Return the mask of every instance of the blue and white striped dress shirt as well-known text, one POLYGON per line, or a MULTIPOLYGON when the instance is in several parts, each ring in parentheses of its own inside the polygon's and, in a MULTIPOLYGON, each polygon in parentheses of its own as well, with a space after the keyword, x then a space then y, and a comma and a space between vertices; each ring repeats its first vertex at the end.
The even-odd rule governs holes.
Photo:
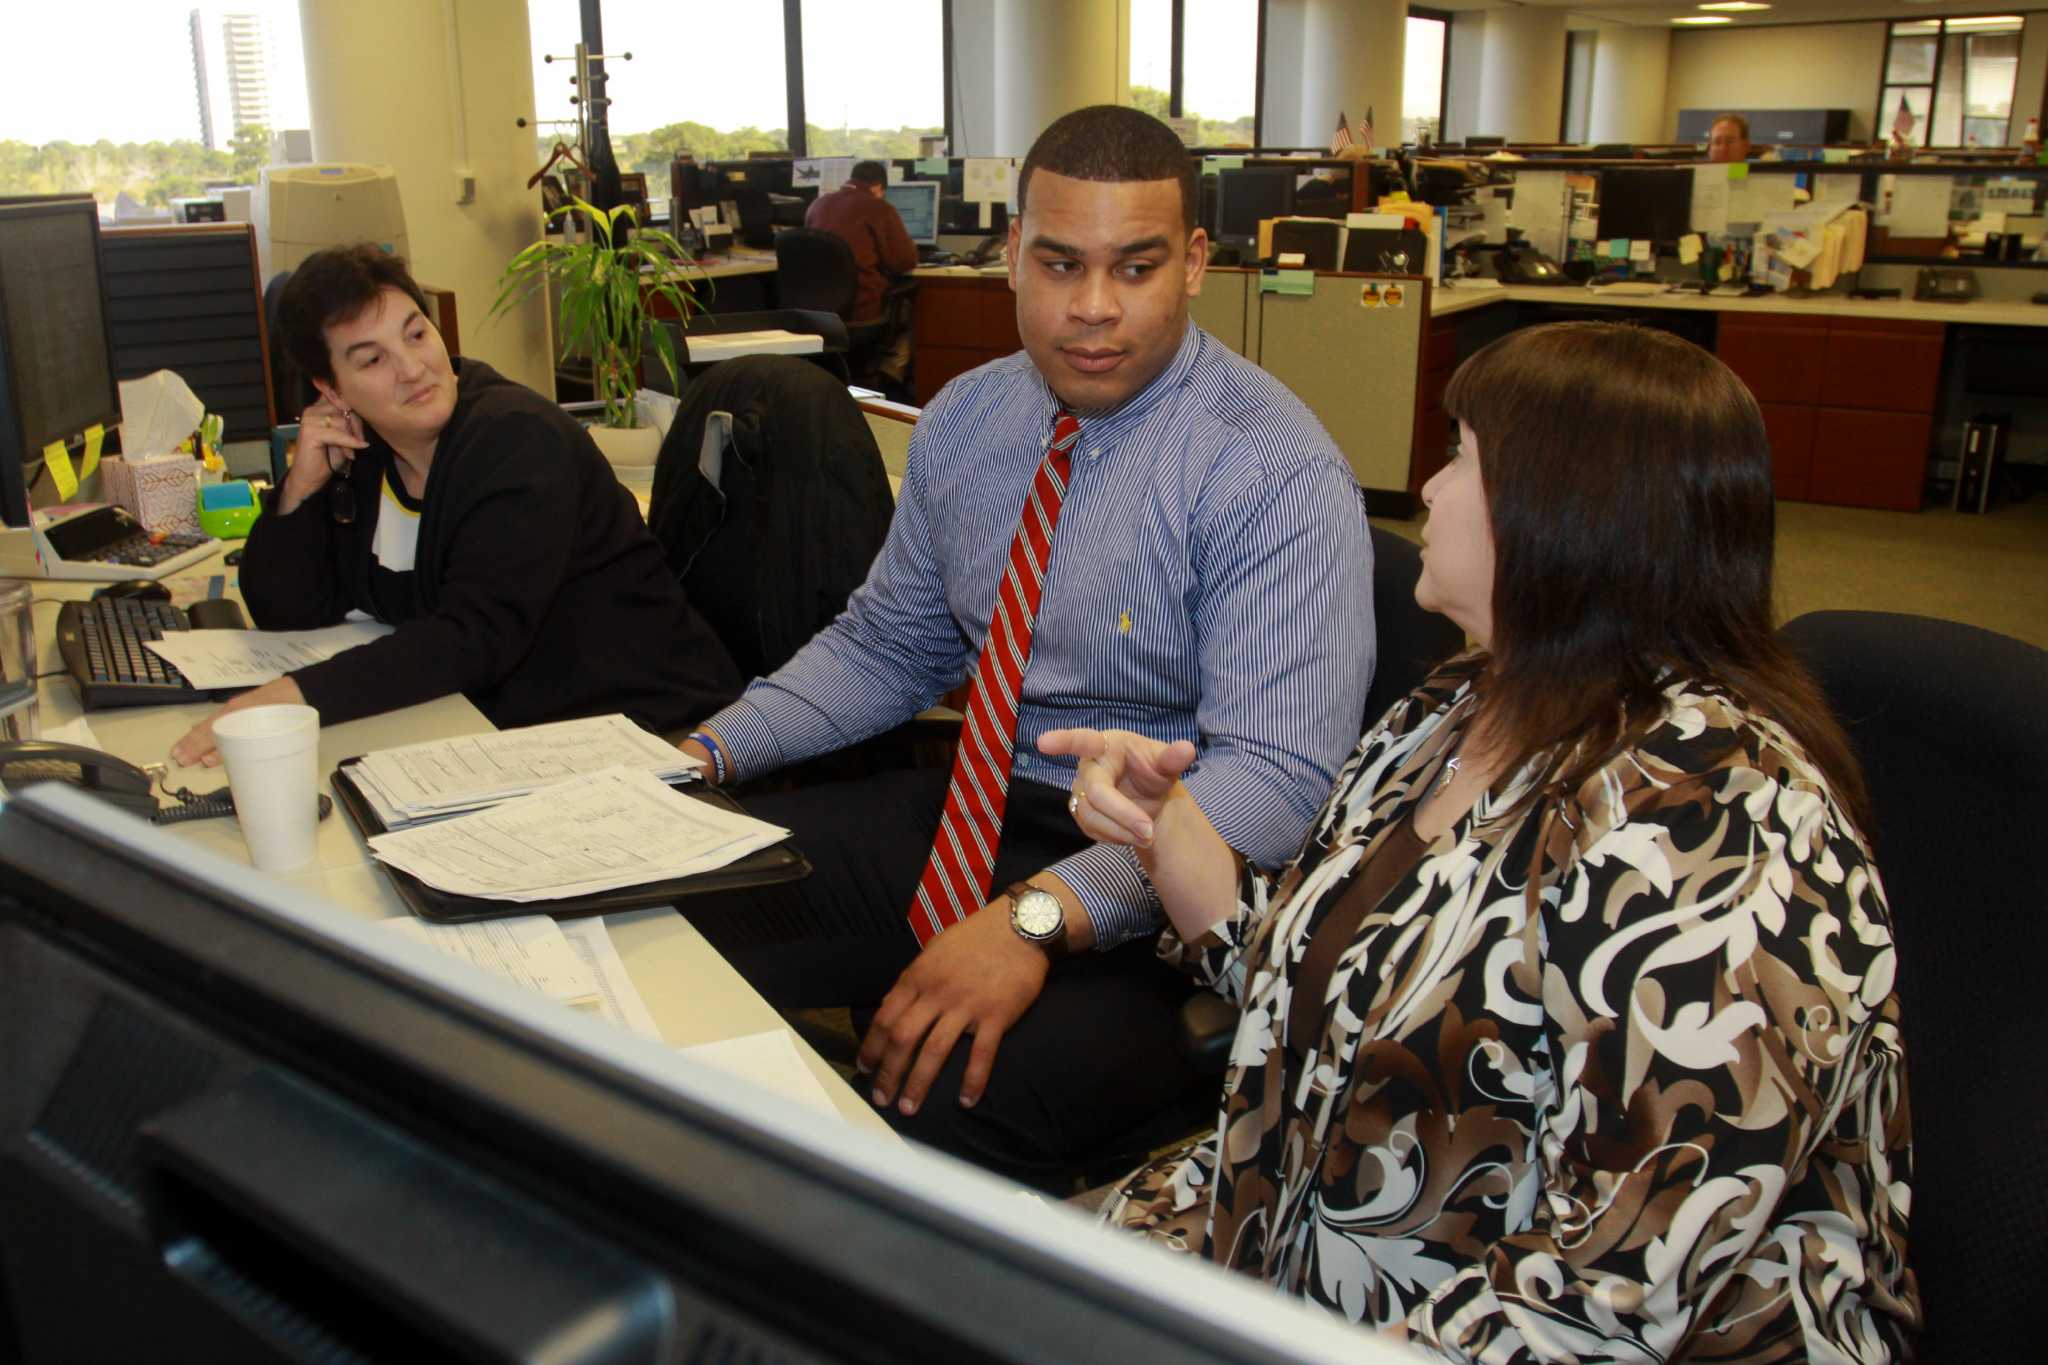
MULTIPOLYGON (((1121 408, 1082 421, 1023 686, 1013 778, 1069 787, 1073 763, 1037 753, 1036 737, 1058 727, 1118 727, 1199 744, 1200 756, 1185 785, 1232 848, 1268 867, 1291 857, 1357 737, 1374 660, 1370 542, 1361 493, 1338 449, 1307 408, 1278 382, 1191 324, 1169 368, 1121 408)), ((1020 509, 1047 442, 1058 402, 1024 352, 957 377, 925 410, 913 433, 900 500, 883 550, 842 614, 780 669, 711 720, 739 774, 753 775, 845 746, 898 725, 961 682, 979 655, 1020 509)), ((1052 866, 1080 897, 1103 948, 1156 928, 1158 902, 1129 849, 1095 844, 1052 866)))

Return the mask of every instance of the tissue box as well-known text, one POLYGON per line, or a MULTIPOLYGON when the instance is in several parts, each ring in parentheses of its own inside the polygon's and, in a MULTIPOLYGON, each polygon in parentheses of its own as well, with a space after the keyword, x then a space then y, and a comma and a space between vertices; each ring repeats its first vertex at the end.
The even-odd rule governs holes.
POLYGON ((103 483, 111 500, 129 511, 151 532, 200 532, 196 506, 199 463, 184 453, 140 458, 112 457, 101 462, 103 483))

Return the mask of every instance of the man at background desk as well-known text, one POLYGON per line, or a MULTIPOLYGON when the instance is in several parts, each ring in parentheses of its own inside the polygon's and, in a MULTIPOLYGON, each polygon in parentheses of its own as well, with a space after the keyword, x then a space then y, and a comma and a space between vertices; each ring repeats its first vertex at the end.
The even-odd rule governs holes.
POLYGON ((1707 160, 1716 163, 1729 163, 1747 161, 1752 150, 1747 119, 1742 115, 1726 113, 1716 117, 1710 128, 1707 160))
POLYGON ((917 251, 897 211, 883 196, 888 177, 883 163, 870 160, 857 163, 840 189, 815 199, 805 212, 805 227, 829 232, 845 240, 852 250, 858 272, 858 285, 850 325, 859 326, 881 321, 883 313, 882 301, 888 282, 884 275, 907 275, 918 265, 917 251))
POLYGON ((809 880, 685 911, 771 1004, 880 1006, 861 1049, 874 1100, 907 1135, 1024 1180, 1057 1186, 1073 1165, 1186 1093, 1193 1080, 1173 1041, 1186 984, 1154 956, 1157 903, 1130 850, 1087 841, 1070 819, 1071 761, 1036 752, 1045 730, 1100 722, 1199 745, 1198 785, 1227 843, 1268 866, 1292 855, 1355 734, 1373 663, 1370 541, 1356 481, 1329 437, 1294 395, 1188 322, 1207 262, 1191 160, 1170 128, 1137 110, 1098 105, 1062 117, 1037 140, 1021 171, 1008 255, 1024 351, 956 378, 923 413, 911 441, 901 501, 873 570, 834 623, 683 745, 724 779, 753 778, 893 728, 975 673, 955 771, 905 770, 747 800, 753 814, 789 828, 815 867, 809 880))

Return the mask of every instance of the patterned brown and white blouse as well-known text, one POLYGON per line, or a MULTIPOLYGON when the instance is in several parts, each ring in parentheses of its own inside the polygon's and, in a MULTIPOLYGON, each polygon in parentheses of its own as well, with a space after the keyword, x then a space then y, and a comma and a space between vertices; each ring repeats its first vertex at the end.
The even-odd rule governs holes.
POLYGON ((1216 1133, 1130 1176, 1104 1216, 1374 1326, 1404 1325, 1411 1339, 1458 1361, 1888 1361, 1907 1358, 1921 1310, 1905 1252, 1910 1192, 1910 1131, 1887 905, 1868 851, 1809 760, 1782 728, 1715 693, 1670 685, 1664 720, 1569 799, 1513 811, 1532 774, 1513 775, 1441 836, 1369 912, 1336 960, 1320 1010, 1293 1011, 1291 995, 1308 944, 1360 865, 1425 796, 1473 711, 1467 672, 1452 665, 1399 705, 1361 741, 1296 861, 1276 877, 1247 875, 1237 915, 1185 946, 1168 933, 1161 951, 1242 1005, 1216 1133), (1288 1039, 1291 1015, 1318 1020, 1315 1037, 1288 1039))

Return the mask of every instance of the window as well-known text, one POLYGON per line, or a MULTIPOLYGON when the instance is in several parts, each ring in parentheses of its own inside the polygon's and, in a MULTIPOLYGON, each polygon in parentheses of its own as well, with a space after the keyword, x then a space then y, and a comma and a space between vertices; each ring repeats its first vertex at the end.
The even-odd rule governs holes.
MULTIPOLYGON (((676 154, 690 152, 700 161, 741 158, 756 150, 787 150, 789 117, 782 0, 602 0, 602 37, 607 54, 634 53, 635 59, 606 61, 610 132, 619 169, 660 175, 664 187, 669 163, 676 154)), ((538 118, 574 117, 561 63, 536 69, 555 73, 536 85, 538 118)), ((535 46, 557 43, 558 12, 575 13, 574 0, 528 0, 535 46)), ((566 35, 572 44, 580 27, 566 35)))
POLYGON ((2011 112, 2024 19, 2016 14, 1895 22, 1890 26, 1883 81, 1879 93, 1877 135, 1882 138, 1898 137, 1911 146, 2004 146, 2011 140, 2011 112))
POLYGON ((806 0, 801 9, 806 150, 809 156, 916 157, 919 138, 944 136, 943 0, 863 0, 858 5, 839 0, 806 0))
MULTIPOLYGON (((1183 114, 1197 122, 1196 146, 1254 146, 1258 64, 1260 60, 1258 37, 1260 0, 1183 0, 1183 114)), ((1135 34, 1136 7, 1134 3, 1133 25, 1135 34)))
POLYGON ((170 4, 157 0, 98 0, 90 5, 18 5, 10 7, 6 32, 10 51, 40 56, 23 60, 0 89, 0 194, 92 193, 106 216, 147 219, 168 217, 172 199, 203 196, 210 187, 255 183, 257 170, 273 161, 273 136, 309 126, 297 0, 251 0, 170 4), (81 88, 80 64, 58 54, 89 54, 90 82, 81 88))
POLYGON ((1173 0, 1130 0, 1130 27, 1129 104, 1162 119, 1169 117, 1173 56, 1173 0))
POLYGON ((1442 125, 1443 99, 1449 28, 1449 13, 1427 12, 1411 9, 1406 19, 1401 141, 1408 145, 1424 145, 1438 140, 1442 125))

